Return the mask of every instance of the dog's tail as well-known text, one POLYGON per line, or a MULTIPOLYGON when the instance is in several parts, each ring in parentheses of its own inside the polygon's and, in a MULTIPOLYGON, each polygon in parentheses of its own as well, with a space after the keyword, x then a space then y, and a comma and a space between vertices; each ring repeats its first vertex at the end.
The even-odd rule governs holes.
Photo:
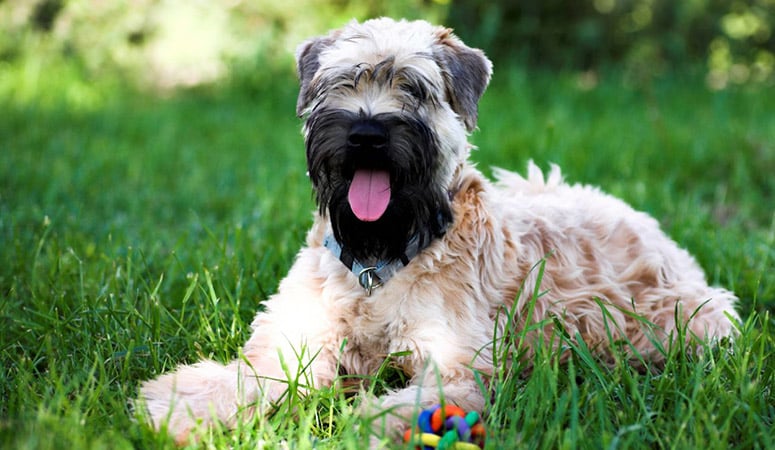
POLYGON ((532 160, 528 160, 527 177, 524 177, 517 173, 496 167, 492 170, 498 186, 506 191, 519 192, 528 192, 535 193, 554 189, 563 184, 563 177, 560 168, 555 164, 551 164, 549 173, 546 177, 542 171, 532 160))

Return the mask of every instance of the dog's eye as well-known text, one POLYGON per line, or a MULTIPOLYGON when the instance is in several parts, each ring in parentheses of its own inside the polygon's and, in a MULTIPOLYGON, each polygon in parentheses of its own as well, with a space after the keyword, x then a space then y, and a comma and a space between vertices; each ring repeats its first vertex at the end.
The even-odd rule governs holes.
POLYGON ((420 101, 426 100, 427 94, 426 90, 422 86, 412 83, 405 83, 400 85, 400 89, 414 99, 420 101))

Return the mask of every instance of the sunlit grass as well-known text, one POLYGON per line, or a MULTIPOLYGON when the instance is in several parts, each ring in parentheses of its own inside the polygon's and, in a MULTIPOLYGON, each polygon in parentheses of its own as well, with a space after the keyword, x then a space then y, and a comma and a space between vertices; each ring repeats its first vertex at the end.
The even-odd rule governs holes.
MULTIPOLYGON (((172 448, 172 442, 133 421, 128 405, 139 382, 181 364, 207 357, 222 361, 236 358, 260 302, 274 291, 302 244, 314 207, 305 168, 299 120, 294 116, 295 84, 291 74, 281 73, 268 85, 242 85, 193 91, 160 99, 137 94, 112 82, 90 83, 66 65, 59 70, 36 68, 35 77, 11 70, 0 71, 0 272, 0 446, 6 448, 172 448)), ((594 90, 580 89, 575 75, 500 71, 482 103, 474 157, 486 173, 491 165, 523 170, 530 157, 544 167, 559 162, 569 181, 596 184, 657 217, 671 236, 696 255, 711 281, 737 291, 745 319, 738 341, 691 357, 673 348, 664 371, 638 371, 625 365, 603 366, 582 346, 571 347, 567 364, 551 348, 538 351, 529 377, 508 371, 494 381, 496 396, 486 412, 492 436, 487 447, 682 448, 773 447, 770 429, 775 421, 775 364, 771 310, 775 304, 775 217, 773 211, 775 160, 775 115, 767 113, 775 102, 772 91, 754 87, 709 93, 698 78, 675 76, 644 86, 628 86, 617 73, 603 76, 594 90)), ((278 413, 241 424, 237 432, 204 431, 203 446, 276 448, 285 440, 291 448, 364 448, 354 398, 334 389, 320 389, 305 397, 288 397, 292 403, 278 413)), ((400 377, 383 375, 392 384, 400 377)))

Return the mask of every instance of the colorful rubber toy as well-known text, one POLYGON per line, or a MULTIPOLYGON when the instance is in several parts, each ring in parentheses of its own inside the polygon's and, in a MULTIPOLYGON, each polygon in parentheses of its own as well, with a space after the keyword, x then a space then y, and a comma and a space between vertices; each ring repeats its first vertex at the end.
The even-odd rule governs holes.
POLYGON ((416 450, 427 449, 450 450, 479 450, 483 448, 486 435, 484 426, 478 413, 473 411, 467 413, 462 409, 453 405, 436 405, 431 408, 422 411, 418 418, 417 426, 407 429, 404 435, 404 442, 416 444, 416 450))

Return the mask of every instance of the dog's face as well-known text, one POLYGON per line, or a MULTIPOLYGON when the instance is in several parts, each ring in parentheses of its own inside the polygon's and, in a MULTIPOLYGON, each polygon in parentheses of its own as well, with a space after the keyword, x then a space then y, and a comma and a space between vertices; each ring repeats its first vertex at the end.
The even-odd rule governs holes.
POLYGON ((354 22, 325 36, 304 43, 297 52, 298 71, 301 84, 296 113, 307 118, 304 127, 309 172, 321 214, 329 216, 337 240, 357 258, 364 261, 399 258, 411 236, 419 234, 423 239, 441 235, 451 219, 449 189, 455 169, 468 155, 466 132, 475 129, 478 101, 490 79, 491 64, 481 51, 467 47, 447 29, 419 21, 413 22, 376 19, 361 24, 354 22))

